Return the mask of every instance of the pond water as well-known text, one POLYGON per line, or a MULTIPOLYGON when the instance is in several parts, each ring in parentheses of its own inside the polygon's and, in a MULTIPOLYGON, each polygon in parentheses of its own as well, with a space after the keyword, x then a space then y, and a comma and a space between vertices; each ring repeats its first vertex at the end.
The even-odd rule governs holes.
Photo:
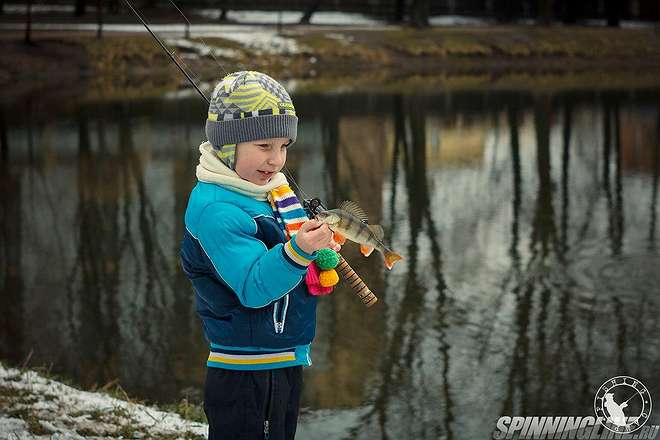
MULTIPOLYGON (((603 382, 616 375, 634 375, 660 403, 660 251, 657 202, 660 167, 660 90, 584 92, 549 95, 518 92, 430 92, 415 96, 359 93, 293 94, 299 117, 299 140, 289 152, 289 169, 306 195, 320 197, 332 208, 345 199, 357 201, 386 232, 386 241, 405 258, 388 272, 378 254, 363 258, 356 245, 346 244, 342 253, 380 299, 376 306, 367 310, 346 285, 319 301, 317 337, 312 349, 313 366, 305 371, 304 409, 298 438, 488 438, 500 416, 593 415, 593 395, 603 382)), ((130 395, 162 403, 201 398, 207 348, 195 310, 191 286, 179 268, 178 251, 187 197, 194 184, 199 143, 204 140, 205 104, 198 96, 174 96, 119 102, 78 102, 38 97, 0 106, 1 173, 0 200, 0 358, 10 364, 44 366, 84 387, 101 386, 116 379, 130 395)), ((659 409, 651 414, 651 423, 660 423, 659 409)))

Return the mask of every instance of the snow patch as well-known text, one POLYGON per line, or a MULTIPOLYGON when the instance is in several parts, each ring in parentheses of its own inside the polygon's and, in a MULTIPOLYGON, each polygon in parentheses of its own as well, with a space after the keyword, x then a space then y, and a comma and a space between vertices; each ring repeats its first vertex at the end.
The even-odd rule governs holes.
POLYGON ((165 435, 186 438, 193 436, 204 438, 208 435, 208 425, 182 419, 178 414, 159 410, 148 406, 120 400, 104 394, 82 391, 53 380, 45 378, 32 371, 24 371, 0 365, 0 392, 3 402, 3 413, 0 417, 0 439, 31 438, 46 439, 55 438, 78 439, 85 437, 103 437, 121 434, 128 431, 135 437, 152 438, 165 435))
POLYGON ((175 39, 169 38, 165 40, 167 46, 185 49, 189 50, 201 57, 211 56, 215 57, 232 58, 238 57, 241 54, 235 50, 213 46, 201 42, 197 42, 185 39, 175 39))
POLYGON ((295 39, 283 37, 273 30, 262 29, 258 32, 248 32, 240 34, 234 33, 217 33, 212 35, 238 42, 247 47, 255 50, 258 56, 261 52, 265 53, 287 55, 300 53, 300 49, 295 39))
MULTIPOLYGON (((298 24, 303 15, 303 11, 235 11, 229 10, 226 16, 227 20, 239 23, 262 24, 275 24, 280 23, 284 25, 298 24)), ((358 25, 362 26, 383 25, 384 21, 361 14, 329 11, 318 11, 313 14, 311 18, 310 24, 323 25, 341 25, 354 26, 358 25)), ((222 10, 215 8, 207 8, 205 9, 199 9, 194 11, 197 15, 214 20, 218 20, 222 10)))
POLYGON ((444 15, 440 16, 432 16, 429 20, 429 24, 433 26, 483 26, 493 24, 494 22, 493 20, 476 17, 465 16, 455 15, 444 15))
MULTIPOLYGON (((73 5, 55 5, 33 4, 31 7, 31 12, 33 13, 73 13, 75 9, 73 5)), ((22 15, 27 13, 27 5, 23 4, 9 4, 4 6, 4 13, 9 14, 20 14, 22 15)), ((91 13, 96 13, 96 6, 86 5, 86 12, 91 13)))

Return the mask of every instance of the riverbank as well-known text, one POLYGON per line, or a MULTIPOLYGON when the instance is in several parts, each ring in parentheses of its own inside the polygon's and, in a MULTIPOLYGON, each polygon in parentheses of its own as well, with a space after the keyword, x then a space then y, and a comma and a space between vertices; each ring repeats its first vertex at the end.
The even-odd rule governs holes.
MULTIPOLYGON (((181 27, 162 24, 155 28, 198 83, 214 83, 223 73, 240 69, 263 70, 282 80, 296 80, 299 87, 314 89, 320 87, 389 88, 405 92, 434 84, 448 90, 467 88, 523 89, 638 88, 660 88, 660 36, 655 29, 616 29, 587 27, 488 26, 458 27, 434 27, 422 31, 395 26, 364 27, 330 26, 287 26, 279 33, 276 27, 256 25, 194 25, 189 39, 181 35, 181 27)), ((0 38, 5 49, 0 55, 0 83, 5 88, 3 95, 22 93, 29 89, 46 89, 54 85, 68 90, 83 89, 94 97, 129 97, 135 95, 152 95, 187 87, 185 79, 153 40, 139 26, 117 24, 114 31, 106 31, 102 39, 97 39, 93 30, 74 31, 63 25, 53 30, 34 29, 33 44, 24 44, 22 31, 8 30, 5 22, 0 38)))
MULTIPOLYGON (((72 439, 95 438, 147 438, 172 439, 206 439, 208 428, 206 424, 183 418, 180 414, 145 405, 131 400, 116 384, 110 384, 94 392, 80 390, 48 377, 48 373, 7 367, 0 364, 0 439, 42 438, 46 439, 54 437, 72 439), (122 399, 112 395, 123 395, 122 399)), ((194 418, 199 418, 200 409, 179 407, 181 413, 194 418)))

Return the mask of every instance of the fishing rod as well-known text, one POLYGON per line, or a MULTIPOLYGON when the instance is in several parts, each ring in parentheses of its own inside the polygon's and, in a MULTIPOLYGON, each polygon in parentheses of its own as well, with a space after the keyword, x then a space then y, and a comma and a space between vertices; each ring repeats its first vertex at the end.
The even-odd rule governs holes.
POLYGON ((190 76, 181 66, 158 37, 151 30, 146 22, 142 17, 135 9, 129 1, 130 0, 124 0, 127 5, 131 10, 138 18, 144 26, 154 39, 158 42, 160 46, 175 64, 206 102, 210 105, 210 101, 199 88, 190 76))
MULTIPOLYGON (((335 269, 350 285, 353 290, 365 306, 370 307, 374 305, 378 299, 361 278, 348 263, 341 254, 337 253, 339 257, 339 263, 335 269)), ((129 0, 123 0, 126 4, 160 46, 179 69, 190 83, 210 106, 210 101, 200 89, 195 82, 165 45, 150 28, 146 21, 133 6, 129 0)), ((321 211, 327 210, 319 198, 307 198, 305 193, 302 190, 288 170, 284 165, 285 174, 287 178, 298 190, 302 196, 303 200, 303 206, 309 216, 313 218, 321 211)), ((190 26, 190 23, 181 10, 170 0, 170 1, 190 26)), ((225 69, 216 61, 222 69, 226 73, 225 69)))

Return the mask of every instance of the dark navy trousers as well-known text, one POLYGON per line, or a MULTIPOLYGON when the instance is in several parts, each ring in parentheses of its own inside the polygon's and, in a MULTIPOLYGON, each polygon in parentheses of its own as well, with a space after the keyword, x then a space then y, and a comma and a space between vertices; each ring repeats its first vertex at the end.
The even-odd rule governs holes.
POLYGON ((302 366, 259 371, 239 371, 208 367, 204 395, 204 410, 209 423, 209 440, 289 440, 294 439, 296 430, 302 386, 302 366))

